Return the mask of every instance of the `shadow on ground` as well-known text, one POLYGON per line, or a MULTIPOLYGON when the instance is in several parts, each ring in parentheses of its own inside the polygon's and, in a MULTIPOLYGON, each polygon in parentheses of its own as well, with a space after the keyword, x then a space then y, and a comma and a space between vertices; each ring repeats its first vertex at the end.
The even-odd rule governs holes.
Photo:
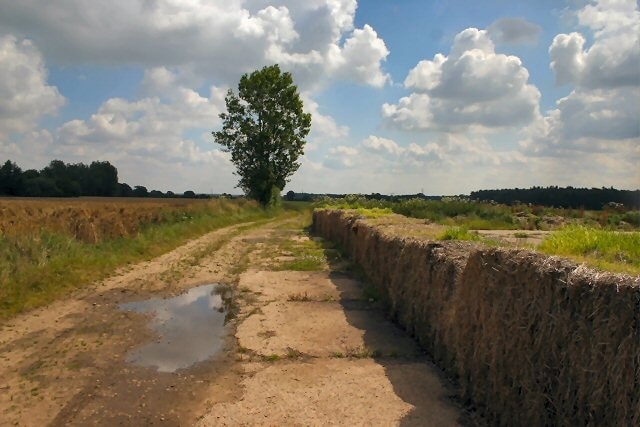
MULTIPOLYGON (((483 424, 476 420, 456 401, 456 389, 445 377, 443 372, 435 366, 413 338, 387 317, 384 304, 369 296, 374 294, 364 280, 355 278, 352 271, 337 271, 333 268, 349 268, 346 262, 341 262, 333 267, 329 277, 340 293, 339 301, 343 308, 348 323, 364 332, 365 349, 353 349, 353 354, 345 354, 345 357, 371 357, 384 368, 386 376, 392 385, 396 395, 414 408, 401 421, 402 426, 450 426, 452 412, 458 413, 457 424, 463 426, 478 426, 483 424)), ((333 252, 333 246, 329 244, 329 250, 333 252)))

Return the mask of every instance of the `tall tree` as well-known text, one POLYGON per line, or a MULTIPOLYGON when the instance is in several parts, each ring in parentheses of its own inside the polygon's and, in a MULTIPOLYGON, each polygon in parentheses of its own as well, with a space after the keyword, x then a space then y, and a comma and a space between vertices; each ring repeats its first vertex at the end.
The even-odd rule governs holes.
POLYGON ((227 112, 220 114, 223 124, 222 131, 212 132, 217 143, 225 147, 225 151, 230 152, 232 161, 235 165, 240 179, 238 185, 248 197, 258 200, 263 206, 273 202, 284 188, 290 177, 300 166, 297 160, 304 151, 305 137, 309 134, 311 123, 311 115, 303 111, 303 103, 290 73, 281 71, 277 64, 242 76, 238 86, 238 96, 230 89, 225 97, 227 112))
POLYGON ((90 194, 97 196, 113 196, 117 195, 118 189, 118 176, 117 169, 107 161, 93 161, 89 167, 89 177, 91 185, 91 189, 90 194))

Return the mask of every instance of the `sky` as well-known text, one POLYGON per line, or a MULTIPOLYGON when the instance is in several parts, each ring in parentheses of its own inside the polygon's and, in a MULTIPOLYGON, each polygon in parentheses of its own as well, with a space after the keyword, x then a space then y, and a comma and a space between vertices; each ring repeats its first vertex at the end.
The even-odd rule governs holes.
POLYGON ((640 188, 640 8, 638 0, 489 0, 475 3, 464 0, 114 0, 103 2, 81 0, 0 0, 0 163, 10 159, 24 169, 41 169, 55 158, 71 163, 107 160, 118 168, 120 182, 173 192, 240 193, 229 154, 216 145, 210 132, 221 129, 220 113, 225 111, 224 96, 229 88, 236 89, 241 75, 275 63, 292 74, 313 124, 300 165, 284 191, 324 193, 363 193, 451 195, 482 189, 546 186, 640 188))

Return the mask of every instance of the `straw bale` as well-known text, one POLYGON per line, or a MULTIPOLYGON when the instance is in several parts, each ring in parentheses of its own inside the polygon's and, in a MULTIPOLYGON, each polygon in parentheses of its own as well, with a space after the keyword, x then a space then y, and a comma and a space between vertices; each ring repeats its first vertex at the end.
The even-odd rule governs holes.
POLYGON ((485 247, 481 245, 461 242, 432 242, 396 235, 388 228, 370 225, 367 220, 347 211, 317 210, 314 214, 314 228, 318 234, 341 245, 364 271, 368 280, 382 291, 392 317, 412 334, 459 386, 463 400, 472 403, 491 425, 525 425, 530 426, 563 425, 640 425, 640 277, 599 272, 558 257, 551 257, 524 250, 485 247))

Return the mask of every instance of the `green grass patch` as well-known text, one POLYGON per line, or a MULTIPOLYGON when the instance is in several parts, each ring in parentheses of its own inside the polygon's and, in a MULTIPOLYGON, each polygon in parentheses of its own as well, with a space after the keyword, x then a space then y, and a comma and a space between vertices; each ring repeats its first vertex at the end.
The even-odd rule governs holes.
POLYGON ((640 232, 623 232, 576 226, 572 226, 553 233, 538 246, 538 250, 545 253, 570 257, 593 267, 614 272, 623 272, 636 275, 640 273, 640 232))
POLYGON ((475 232, 471 231, 465 227, 450 227, 437 236, 437 240, 457 240, 478 241, 482 238, 475 232))
POLYGON ((291 261, 284 262, 276 269, 280 270, 303 271, 319 271, 323 270, 325 264, 325 260, 320 257, 313 257, 305 256, 305 257, 291 261))
POLYGON ((228 201, 214 209, 192 212, 186 221, 177 216, 175 222, 146 225, 134 238, 120 238, 93 244, 85 243, 65 235, 48 231, 35 232, 29 235, 9 236, 0 236, 0 319, 7 318, 23 311, 44 305, 75 289, 106 277, 113 273, 116 268, 158 256, 177 247, 191 239, 210 231, 234 224, 268 219, 269 214, 252 203, 228 201))

